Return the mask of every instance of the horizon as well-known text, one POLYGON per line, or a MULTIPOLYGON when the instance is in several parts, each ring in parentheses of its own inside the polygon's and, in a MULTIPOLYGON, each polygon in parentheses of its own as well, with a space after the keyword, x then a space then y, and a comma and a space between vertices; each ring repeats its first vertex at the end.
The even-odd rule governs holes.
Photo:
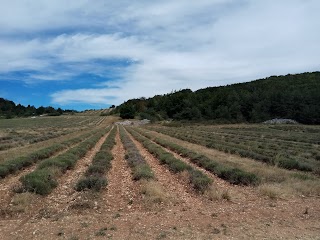
POLYGON ((0 96, 21 105, 46 106, 81 111, 91 109, 103 109, 113 105, 118 105, 130 99, 165 94, 181 89, 190 89, 194 91, 203 88, 221 86, 251 81, 277 75, 283 75, 319 71, 320 50, 317 46, 320 40, 320 33, 314 30, 320 28, 320 2, 314 1, 286 0, 282 1, 226 0, 205 0, 194 3, 187 1, 172 2, 168 0, 160 2, 140 1, 136 3, 129 1, 114 2, 110 1, 69 1, 67 5, 62 1, 22 1, 1 2, 0 37, 0 96))

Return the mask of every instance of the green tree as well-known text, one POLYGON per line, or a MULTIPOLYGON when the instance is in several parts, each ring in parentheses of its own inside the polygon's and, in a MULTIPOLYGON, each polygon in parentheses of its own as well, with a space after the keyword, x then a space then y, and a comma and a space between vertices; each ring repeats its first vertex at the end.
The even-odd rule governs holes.
POLYGON ((135 111, 136 113, 134 106, 132 105, 123 105, 120 109, 120 117, 124 119, 131 119, 135 117, 135 111))

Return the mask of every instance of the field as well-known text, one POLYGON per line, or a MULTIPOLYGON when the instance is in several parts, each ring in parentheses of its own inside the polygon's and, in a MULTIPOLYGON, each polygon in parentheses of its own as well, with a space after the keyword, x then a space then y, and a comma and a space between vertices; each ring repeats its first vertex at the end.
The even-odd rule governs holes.
POLYGON ((82 115, 0 120, 0 239, 272 239, 320 239, 320 127, 300 125, 215 125, 170 123, 141 126, 125 126, 112 124, 119 120, 111 116, 82 115))

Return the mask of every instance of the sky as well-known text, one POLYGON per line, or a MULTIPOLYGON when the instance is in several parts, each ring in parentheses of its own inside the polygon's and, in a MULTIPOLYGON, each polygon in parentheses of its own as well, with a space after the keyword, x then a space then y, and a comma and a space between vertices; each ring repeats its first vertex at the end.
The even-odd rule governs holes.
POLYGON ((314 0, 173 0, 138 0, 93 0, 0 0, 0 96, 24 105, 49 106, 78 110, 107 108, 111 105, 118 105, 132 98, 149 97, 187 88, 194 90, 211 86, 216 86, 249 81, 274 75, 282 75, 320 70, 320 0, 314 0))

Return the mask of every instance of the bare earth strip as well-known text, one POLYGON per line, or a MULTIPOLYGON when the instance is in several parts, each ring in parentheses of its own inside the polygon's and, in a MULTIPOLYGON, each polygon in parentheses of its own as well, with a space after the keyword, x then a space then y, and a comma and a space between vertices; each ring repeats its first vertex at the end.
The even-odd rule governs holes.
POLYGON ((131 172, 129 168, 125 159, 125 150, 121 142, 120 137, 118 132, 116 135, 116 144, 112 150, 112 153, 114 157, 112 161, 112 167, 107 176, 108 182, 107 191, 103 195, 103 200, 105 200, 105 206, 107 209, 107 211, 115 212, 120 210, 121 211, 125 209, 132 210, 139 208, 139 204, 138 204, 141 199, 139 199, 139 186, 133 182, 131 172))

